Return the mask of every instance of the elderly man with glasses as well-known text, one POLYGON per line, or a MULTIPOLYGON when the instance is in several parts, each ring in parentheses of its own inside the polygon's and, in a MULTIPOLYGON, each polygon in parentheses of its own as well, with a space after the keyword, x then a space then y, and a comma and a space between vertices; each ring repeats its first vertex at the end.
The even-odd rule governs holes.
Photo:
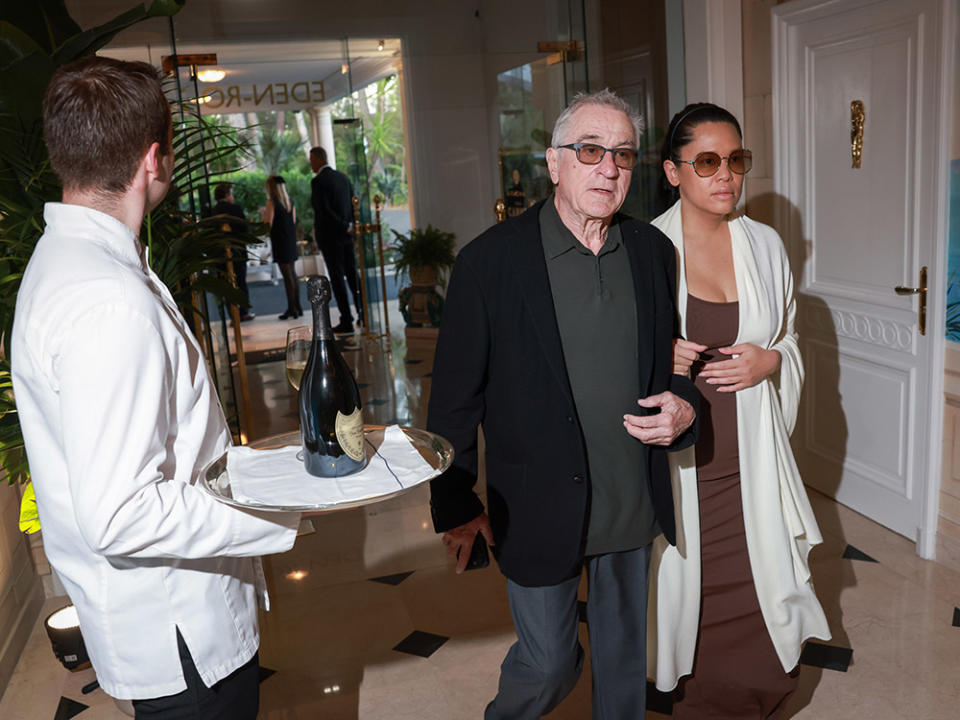
POLYGON ((434 366, 428 428, 450 439, 457 453, 452 467, 430 486, 434 526, 462 572, 479 533, 492 544, 501 570, 506 575, 510 606, 518 638, 502 664, 498 694, 486 708, 485 720, 533 720, 553 710, 576 685, 584 654, 578 640, 578 587, 584 570, 587 577, 586 617, 589 630, 593 679, 593 718, 643 718, 645 704, 646 602, 650 544, 662 532, 671 543, 675 537, 674 507, 666 454, 693 444, 698 393, 688 378, 672 373, 672 348, 676 325, 675 295, 676 259, 669 240, 652 226, 619 214, 637 161, 640 118, 621 98, 608 90, 576 97, 558 119, 546 157, 555 193, 518 217, 491 228, 461 250, 451 277, 434 366), (485 436, 486 508, 476 493, 479 427, 485 436))

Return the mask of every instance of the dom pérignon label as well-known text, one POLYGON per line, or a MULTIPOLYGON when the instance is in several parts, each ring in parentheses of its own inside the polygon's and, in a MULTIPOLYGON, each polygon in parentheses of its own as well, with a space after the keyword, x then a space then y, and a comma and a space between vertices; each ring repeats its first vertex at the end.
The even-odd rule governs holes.
POLYGON ((312 276, 308 282, 308 296, 312 306, 314 329, 311 350, 302 376, 299 394, 299 410, 305 468, 309 474, 321 477, 340 477, 362 469, 365 460, 363 425, 360 397, 355 379, 337 347, 332 331, 329 308, 331 293, 330 284, 327 276, 312 276))

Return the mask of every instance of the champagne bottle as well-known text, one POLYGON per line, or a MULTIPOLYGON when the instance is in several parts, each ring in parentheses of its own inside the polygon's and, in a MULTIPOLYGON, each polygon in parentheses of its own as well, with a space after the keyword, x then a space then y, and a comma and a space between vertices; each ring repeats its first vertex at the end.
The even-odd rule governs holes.
POLYGON ((362 469, 365 459, 363 423, 359 393, 355 379, 336 345, 331 325, 329 307, 331 292, 329 279, 324 276, 312 276, 308 282, 308 296, 312 306, 314 330, 312 344, 299 389, 299 410, 305 468, 309 474, 322 477, 340 477, 362 469))

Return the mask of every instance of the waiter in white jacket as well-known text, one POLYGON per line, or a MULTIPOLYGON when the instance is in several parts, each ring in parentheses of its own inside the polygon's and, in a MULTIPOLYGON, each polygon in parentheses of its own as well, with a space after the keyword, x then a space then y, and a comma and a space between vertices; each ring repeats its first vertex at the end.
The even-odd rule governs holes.
POLYGON ((149 267, 146 249, 138 237, 145 214, 159 204, 169 189, 173 167, 171 112, 152 66, 92 56, 64 67, 53 77, 44 101, 44 131, 52 165, 63 185, 63 202, 45 206, 46 228, 27 267, 18 296, 12 342, 13 383, 48 556, 76 606, 86 647, 101 686, 111 696, 133 700, 137 718, 256 718, 258 702, 257 629, 258 555, 287 551, 294 542, 299 515, 245 513, 217 502, 194 484, 200 468, 230 445, 230 435, 200 349, 166 288, 149 267))

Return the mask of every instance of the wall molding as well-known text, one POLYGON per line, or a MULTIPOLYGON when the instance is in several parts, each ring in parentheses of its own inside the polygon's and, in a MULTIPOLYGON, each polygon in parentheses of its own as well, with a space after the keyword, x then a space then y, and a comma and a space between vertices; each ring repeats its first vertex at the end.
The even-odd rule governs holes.
POLYGON ((819 308, 805 308, 808 326, 812 329, 835 334, 841 337, 909 353, 915 352, 916 330, 914 325, 895 321, 849 310, 819 308))

